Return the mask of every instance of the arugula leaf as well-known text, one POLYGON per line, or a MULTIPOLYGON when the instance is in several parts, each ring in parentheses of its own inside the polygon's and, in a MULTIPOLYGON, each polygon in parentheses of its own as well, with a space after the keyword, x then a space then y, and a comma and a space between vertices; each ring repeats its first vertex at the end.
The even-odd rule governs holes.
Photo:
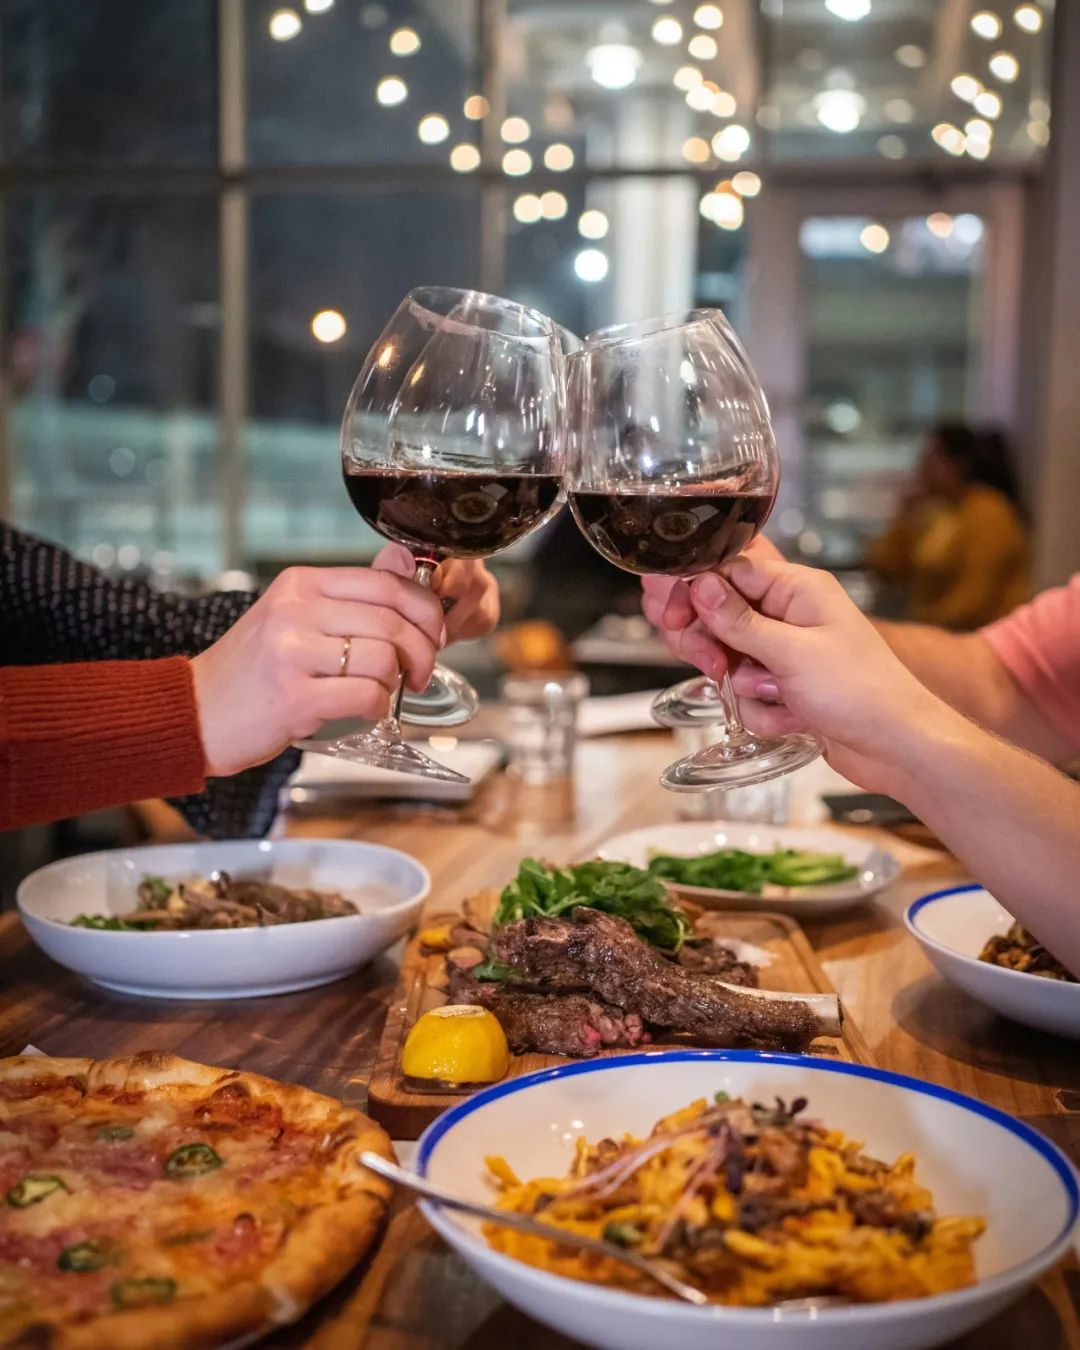
POLYGON ((151 875, 144 875, 142 884, 150 900, 157 905, 164 905, 172 894, 173 888, 163 877, 151 875))
POLYGON ((643 939, 664 950, 678 951, 691 933, 691 926, 685 915, 672 905, 661 881, 649 872, 625 863, 596 860, 561 869, 548 867, 530 857, 521 862, 517 876, 504 888, 493 921, 496 928, 524 918, 561 916, 579 906, 588 906, 626 919, 643 939))

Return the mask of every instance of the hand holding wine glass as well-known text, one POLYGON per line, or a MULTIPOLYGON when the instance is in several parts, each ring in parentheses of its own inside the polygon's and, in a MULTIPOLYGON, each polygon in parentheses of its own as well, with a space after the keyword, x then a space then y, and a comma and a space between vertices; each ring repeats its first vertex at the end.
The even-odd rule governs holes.
MULTIPOLYGON (((592 335, 567 361, 568 489, 571 509, 584 534, 603 556, 628 571, 685 578, 709 571, 747 546, 766 522, 779 482, 778 460, 764 396, 752 378, 746 358, 709 313, 698 310, 604 330, 592 335)), ((715 719, 718 706, 728 727, 722 742, 668 767, 662 784, 678 792, 754 784, 786 773, 820 754, 820 742, 805 732, 777 738, 753 737, 741 724, 727 673, 719 686, 699 681, 686 682, 659 697, 653 709, 662 723, 715 719)))
MULTIPOLYGON (((381 535, 408 548, 415 560, 415 581, 428 586, 436 567, 446 559, 483 559, 511 545, 544 522, 558 506, 562 471, 563 425, 562 359, 555 325, 545 315, 497 297, 449 288, 425 287, 410 292, 372 348, 351 393, 342 426, 341 453, 344 482, 356 511, 381 535)), ((398 720, 402 691, 400 687, 389 716, 365 733, 343 737, 320 750, 374 766, 451 781, 468 781, 405 743, 398 720)), ((443 687, 447 703, 476 697, 460 678, 443 687)))

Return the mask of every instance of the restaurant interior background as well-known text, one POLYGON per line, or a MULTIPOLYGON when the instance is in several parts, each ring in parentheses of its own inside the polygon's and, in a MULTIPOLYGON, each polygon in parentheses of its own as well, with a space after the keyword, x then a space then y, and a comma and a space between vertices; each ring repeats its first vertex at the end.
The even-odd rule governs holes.
MULTIPOLYGON (((111 570, 186 588, 266 578, 286 563, 367 559, 379 542, 354 515, 340 481, 336 435, 346 395, 369 345, 408 287, 425 281, 482 288, 537 305, 576 332, 694 304, 721 305, 743 337, 770 399, 783 459, 784 488, 769 531, 789 554, 841 570, 858 596, 860 550, 892 513, 929 423, 946 416, 1003 425, 1013 438, 1035 538, 1037 578, 1055 581, 1080 565, 1077 529, 1080 317, 1080 80, 1080 16, 1075 5, 997 0, 215 0, 6 0, 0 10, 0 214, 1 230, 0 513, 111 570)), ((529 612, 528 544, 499 560, 510 618, 529 612)))

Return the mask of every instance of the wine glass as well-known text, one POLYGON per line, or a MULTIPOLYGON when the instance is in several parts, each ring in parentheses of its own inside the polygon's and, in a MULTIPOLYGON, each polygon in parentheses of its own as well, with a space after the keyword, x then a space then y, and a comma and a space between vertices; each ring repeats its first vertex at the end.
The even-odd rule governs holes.
MULTIPOLYGON (((479 699, 471 684, 458 672, 449 667, 437 664, 428 685, 423 691, 404 690, 399 715, 400 721, 407 724, 449 729, 466 723, 478 712, 479 699)), ((555 324, 556 335, 563 357, 582 347, 582 340, 570 330, 555 324)), ((443 607, 448 613, 454 601, 443 599, 443 607)), ((720 311, 708 311, 718 315, 723 323, 728 322, 720 311)))
MULTIPOLYGON (((652 717, 661 725, 674 728, 695 727, 726 721, 721 685, 713 678, 698 673, 666 689, 654 699, 651 707, 652 717)), ((705 321, 714 324, 733 351, 758 402, 757 415, 769 422, 769 410, 765 394, 757 380, 741 342, 723 311, 712 307, 696 307, 685 311, 684 322, 705 321)))
MULTIPOLYGON (((747 546, 767 520, 779 483, 778 457, 764 399, 746 361, 714 319, 697 311, 682 313, 599 331, 567 360, 568 499, 576 521, 594 547, 617 566, 635 573, 689 577, 714 568, 747 546)), ((806 732, 777 737, 755 737, 743 727, 727 675, 716 690, 726 725, 724 740, 667 767, 660 781, 672 791, 696 791, 752 785, 777 777, 809 762, 821 752, 821 742, 806 732)))
MULTIPOLYGON (((558 335, 551 320, 533 309, 481 292, 424 286, 409 292, 372 348, 350 394, 342 424, 341 455, 344 482, 356 511, 381 535, 409 547, 416 561, 415 581, 426 586, 443 558, 484 558, 505 549, 545 522, 560 507, 563 442, 563 367, 558 335)), ((389 715, 369 730, 320 745, 321 751, 377 767, 456 782, 469 781, 403 741, 399 720, 403 686, 402 677, 389 715)), ((453 702, 453 680, 446 696, 453 702)))

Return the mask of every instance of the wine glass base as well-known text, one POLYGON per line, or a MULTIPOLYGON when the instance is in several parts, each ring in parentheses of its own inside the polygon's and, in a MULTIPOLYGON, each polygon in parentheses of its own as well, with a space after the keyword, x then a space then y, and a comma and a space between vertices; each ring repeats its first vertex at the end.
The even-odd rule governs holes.
POLYGON ((449 783, 468 784, 471 779, 430 758, 405 741, 388 739, 375 731, 340 738, 334 741, 298 741, 298 747, 312 752, 367 765, 374 768, 418 776, 449 783))
POLYGON ((702 792, 753 786, 785 775, 817 759, 824 749, 820 740, 810 733, 800 732, 778 737, 759 737, 749 733, 737 740, 720 742, 679 760, 665 768, 660 780, 663 787, 674 792, 702 792))
POLYGON ((716 680, 700 675, 683 681, 664 690, 656 696, 651 706, 652 717, 659 725, 673 728, 698 727, 724 721, 724 711, 720 688, 716 680))
POLYGON ((405 690, 399 715, 401 721, 414 725, 443 728, 450 728, 465 724, 475 716, 479 706, 479 698, 470 683, 456 671, 442 666, 436 666, 428 685, 422 692, 405 690))

